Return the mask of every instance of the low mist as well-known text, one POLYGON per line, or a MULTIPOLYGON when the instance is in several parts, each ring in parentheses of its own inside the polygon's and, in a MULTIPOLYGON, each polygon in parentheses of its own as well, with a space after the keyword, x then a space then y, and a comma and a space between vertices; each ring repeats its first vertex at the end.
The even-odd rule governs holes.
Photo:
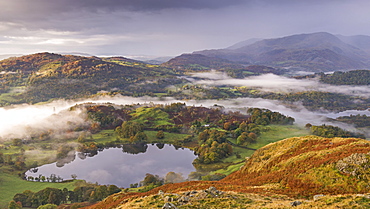
POLYGON ((40 105, 15 105, 8 107, 0 108, 0 136, 2 140, 17 138, 29 139, 34 135, 38 133, 51 132, 55 135, 66 130, 72 130, 76 127, 89 125, 86 114, 83 110, 79 110, 69 111, 69 108, 77 104, 88 103, 119 105, 144 104, 169 104, 177 102, 185 103, 190 106, 199 106, 212 107, 216 105, 223 106, 223 111, 239 111, 242 113, 246 113, 247 108, 251 107, 264 108, 279 112, 285 115, 295 118, 296 124, 303 127, 306 123, 310 123, 314 125, 331 124, 347 129, 354 130, 349 125, 340 123, 334 123, 327 120, 327 117, 334 118, 341 116, 353 114, 363 114, 370 115, 370 111, 347 111, 339 113, 327 112, 314 112, 307 110, 301 103, 296 103, 289 107, 278 101, 258 98, 241 98, 225 100, 189 100, 183 101, 170 98, 144 97, 138 98, 118 95, 114 97, 101 97, 93 99, 74 101, 68 101, 62 100, 40 105))
POLYGON ((202 84, 210 86, 220 86, 224 85, 235 86, 244 86, 253 88, 257 88, 263 91, 272 92, 282 92, 286 93, 293 92, 312 91, 316 91, 336 93, 343 93, 341 94, 360 96, 368 98, 370 97, 370 86, 357 86, 343 85, 339 86, 320 83, 318 79, 297 79, 280 76, 272 74, 265 74, 257 76, 252 76, 241 79, 232 78, 223 73, 212 71, 211 72, 201 73, 194 73, 191 77, 202 78, 205 80, 195 80, 190 77, 189 81, 195 84, 202 84))

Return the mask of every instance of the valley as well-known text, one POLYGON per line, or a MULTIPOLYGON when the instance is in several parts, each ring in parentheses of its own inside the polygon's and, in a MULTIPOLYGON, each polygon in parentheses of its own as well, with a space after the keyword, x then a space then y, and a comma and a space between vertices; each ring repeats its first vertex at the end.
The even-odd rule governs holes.
POLYGON ((252 207, 289 207, 290 202, 301 201, 301 208, 328 204, 334 207, 353 204, 361 208, 369 204, 366 194, 368 182, 368 141, 370 134, 370 89, 369 85, 370 75, 362 49, 356 49, 329 34, 317 33, 259 41, 238 49, 212 50, 181 55, 161 64, 152 64, 122 57, 88 57, 50 53, 40 53, 0 60, 0 185, 5 192, 0 192, 0 208, 6 208, 11 203, 15 208, 19 201, 25 208, 35 208, 47 204, 55 204, 62 208, 75 208, 86 206, 91 208, 160 207, 171 202, 179 208, 204 207, 204 205, 233 204, 237 209, 243 202, 252 207), (192 201, 170 201, 161 191, 173 198, 190 198, 192 201), (222 198, 215 198, 215 194, 207 190, 212 187, 222 193, 222 198), (248 50, 260 50, 259 56, 249 57, 248 50), (184 197, 183 193, 194 191, 200 197, 184 197), (326 49, 316 44, 318 40, 330 43, 326 49), (310 58, 305 54, 326 57, 326 61, 310 58), (317 194, 326 195, 322 200, 310 201, 317 194), (339 58, 338 62, 329 66, 324 64, 339 58), (268 45, 270 51, 261 51, 260 47, 268 45), (314 47, 302 49, 309 42, 314 47), (285 49, 279 49, 284 42, 285 49))

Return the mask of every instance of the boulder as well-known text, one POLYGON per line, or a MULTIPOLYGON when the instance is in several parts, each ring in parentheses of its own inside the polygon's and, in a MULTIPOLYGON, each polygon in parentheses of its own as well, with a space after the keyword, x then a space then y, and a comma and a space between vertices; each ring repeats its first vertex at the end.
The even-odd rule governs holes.
POLYGON ((179 209, 172 203, 165 203, 163 207, 161 208, 164 209, 179 209))
POLYGON ((314 195, 313 198, 314 201, 316 201, 325 196, 326 195, 320 194, 316 195, 314 195))
POLYGON ((297 206, 302 204, 302 202, 300 201, 294 201, 289 204, 292 206, 297 206))

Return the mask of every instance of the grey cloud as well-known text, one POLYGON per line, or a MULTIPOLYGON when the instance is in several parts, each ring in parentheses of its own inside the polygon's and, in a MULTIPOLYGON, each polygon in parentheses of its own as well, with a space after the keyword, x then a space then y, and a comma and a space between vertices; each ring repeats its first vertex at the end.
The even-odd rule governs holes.
POLYGON ((30 14, 38 15, 39 14, 50 14, 54 12, 66 12, 74 10, 78 11, 89 10, 94 12, 105 11, 130 10, 139 11, 157 11, 165 9, 215 9, 222 8, 254 1, 242 0, 188 0, 184 1, 170 0, 31 0, 33 1, 25 0, 14 0, 10 1, 2 0, 1 4, 2 8, 6 8, 5 12, 8 11, 21 11, 30 14))
POLYGON ((370 16, 367 10, 370 2, 362 0, 328 0, 322 1, 282 0, 189 0, 55 0, 0 0, 0 7, 2 11, 0 15, 0 53, 4 54, 13 53, 33 53, 43 51, 61 52, 70 51, 80 51, 97 55, 109 54, 132 55, 177 55, 198 50, 227 47, 237 42, 250 38, 272 38, 299 33, 305 33, 323 31, 345 35, 362 34, 369 34, 368 24, 370 16), (28 38, 24 40, 13 38, 6 38, 10 36, 28 38), (65 34, 56 32, 71 32, 65 34))

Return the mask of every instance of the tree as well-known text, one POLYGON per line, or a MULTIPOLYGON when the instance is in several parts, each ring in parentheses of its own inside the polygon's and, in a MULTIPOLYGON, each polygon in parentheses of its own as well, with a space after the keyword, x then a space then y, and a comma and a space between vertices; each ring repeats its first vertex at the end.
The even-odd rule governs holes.
POLYGON ((230 130, 231 128, 231 123, 230 122, 226 122, 223 124, 223 128, 226 130, 230 130))
POLYGON ((143 130, 143 129, 142 125, 134 121, 126 121, 122 123, 122 125, 116 128, 116 133, 122 138, 129 138, 135 136, 138 132, 142 132, 143 130))
POLYGON ((117 193, 121 191, 122 190, 115 185, 109 185, 108 188, 108 195, 113 195, 111 194, 117 193))
POLYGON ((14 146, 22 146, 22 143, 23 145, 22 139, 16 138, 12 140, 13 147, 14 146))
POLYGON ((134 137, 130 137, 130 141, 133 142, 142 142, 147 141, 148 137, 147 136, 144 132, 138 132, 134 137))
POLYGON ((76 174, 72 174, 71 176, 74 181, 77 177, 77 175, 76 174))
POLYGON ((11 201, 10 201, 8 205, 8 209, 21 209, 22 207, 21 203, 20 202, 16 202, 13 200, 11 201))
POLYGON ((87 133, 83 131, 84 132, 81 132, 77 140, 79 143, 84 143, 86 141, 87 133))
POLYGON ((59 205, 63 199, 63 191, 59 189, 55 188, 51 188, 49 187, 35 193, 32 197, 32 207, 37 207, 41 205, 50 204, 54 204, 59 205))
POLYGON ((237 144, 240 145, 244 144, 247 140, 248 136, 247 132, 242 132, 242 133, 237 139, 237 144))
POLYGON ((184 180, 184 179, 181 173, 169 172, 168 172, 165 177, 165 183, 176 183, 183 182, 184 180))
POLYGON ((18 193, 15 195, 14 195, 13 199, 15 202, 19 202, 23 205, 21 206, 30 207, 31 205, 30 197, 31 198, 33 194, 33 192, 28 194, 24 192, 28 191, 27 190, 22 193, 18 193))
POLYGON ((257 138, 257 135, 254 133, 252 132, 248 134, 248 138, 250 141, 251 142, 255 142, 257 138))
POLYGON ((309 123, 308 122, 305 126, 306 129, 310 129, 312 126, 313 125, 309 123))
POLYGON ((48 201, 46 201, 50 204, 55 204, 57 201, 57 196, 52 190, 49 194, 48 201))
POLYGON ((154 185, 162 185, 163 183, 163 182, 158 175, 155 175, 147 173, 144 179, 141 183, 145 186, 147 186, 151 184, 154 185))
POLYGON ((100 185, 102 186, 98 186, 93 190, 95 191, 91 192, 89 201, 92 202, 100 201, 109 195, 108 192, 107 186, 105 185, 100 185))
POLYGON ((243 121, 239 126, 238 128, 242 130, 240 131, 246 131, 247 125, 245 121, 243 121))
POLYGON ((159 130, 156 135, 156 138, 159 139, 163 139, 165 136, 163 131, 161 130, 159 130))

